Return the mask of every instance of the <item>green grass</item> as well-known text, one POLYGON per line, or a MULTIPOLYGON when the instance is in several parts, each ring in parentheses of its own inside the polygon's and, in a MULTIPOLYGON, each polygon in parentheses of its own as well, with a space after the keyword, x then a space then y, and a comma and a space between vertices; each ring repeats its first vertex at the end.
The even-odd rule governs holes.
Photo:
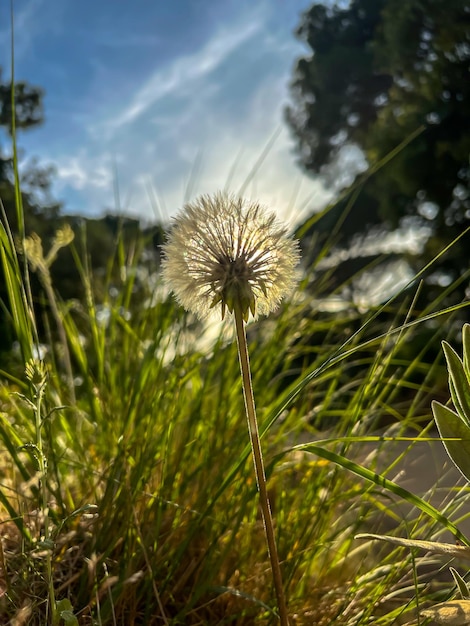
MULTIPOLYGON (((27 276, 6 229, 1 236, 3 261, 11 296, 12 323, 23 351, 3 374, 0 391, 1 491, 3 544, 0 609, 1 623, 57 624, 275 624, 273 592, 249 451, 236 349, 226 327, 206 329, 178 308, 159 283, 158 269, 140 257, 147 242, 137 239, 130 256, 119 239, 115 258, 110 260, 104 287, 99 289, 77 241, 72 244, 86 295, 84 303, 63 302, 53 290, 54 304, 48 323, 47 382, 41 409, 41 451, 35 421, 35 393, 23 371, 37 344, 34 318, 29 314, 27 276), (60 328, 64 330, 74 376, 74 403, 71 398, 60 328), (47 477, 39 475, 41 453, 47 463, 47 477), (51 585, 58 605, 54 612, 51 585)), ((363 442, 389 423, 389 437, 410 436, 408 455, 414 455, 414 439, 425 436, 436 382, 446 374, 440 355, 429 366, 429 352, 443 337, 443 321, 451 325, 453 310, 438 316, 440 302, 420 313, 407 300, 385 324, 372 316, 370 323, 353 308, 333 317, 311 308, 315 288, 303 286, 304 291, 275 316, 249 326, 253 379, 289 611, 298 624, 399 624, 411 619, 418 603, 445 598, 453 588, 440 573, 445 561, 355 539, 355 534, 392 528, 396 535, 435 539, 466 513, 467 493, 455 494, 442 513, 391 483, 396 460, 389 455, 387 437, 377 438, 375 449, 361 466, 363 442), (416 333, 435 324, 420 352, 410 355, 408 347, 416 333), (404 520, 396 505, 396 497, 410 500, 412 510, 404 520)))

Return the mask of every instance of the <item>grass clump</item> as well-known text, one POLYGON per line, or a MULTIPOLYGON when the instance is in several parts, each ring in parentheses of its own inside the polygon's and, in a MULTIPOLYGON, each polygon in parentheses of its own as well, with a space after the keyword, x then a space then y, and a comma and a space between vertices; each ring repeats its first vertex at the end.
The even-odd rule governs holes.
MULTIPOLYGON (((51 284, 47 296, 54 299, 44 327, 50 329, 46 348, 39 346, 21 257, 6 230, 2 231, 4 270, 9 273, 10 301, 20 307, 13 315, 22 349, 2 375, 0 436, 2 444, 2 566, 0 611, 2 622, 37 624, 268 624, 276 622, 269 564, 243 420, 244 409, 235 346, 226 329, 207 325, 180 309, 166 291, 154 261, 148 259, 145 239, 135 239, 131 258, 118 237, 116 256, 107 267, 108 285, 99 290, 76 241, 70 242, 86 295, 83 302, 63 302, 51 284), (31 372, 24 369, 33 354, 35 367, 46 373, 46 384, 41 390, 40 423, 31 372), (71 403, 70 377, 64 356, 68 350, 75 398, 71 403)), ((466 492, 458 492, 441 514, 419 498, 400 490, 393 481, 399 462, 412 457, 428 434, 429 406, 444 366, 439 354, 433 356, 432 343, 440 337, 441 325, 431 331, 431 338, 412 359, 406 356, 422 315, 405 303, 383 322, 378 318, 370 323, 353 307, 333 316, 318 312, 310 302, 320 294, 302 290, 272 318, 247 326, 268 486, 290 618, 294 624, 402 624, 416 613, 416 597, 444 600, 453 584, 439 573, 443 564, 434 557, 418 557, 401 546, 390 548, 354 539, 358 533, 393 529, 396 535, 438 538, 465 509, 466 492), (388 454, 388 446, 406 436, 399 454, 388 454), (405 511, 399 503, 406 497, 411 506, 405 511)), ((422 325, 432 329, 433 320, 452 320, 452 311, 437 317, 438 303, 422 325)))
MULTIPOLYGON (((233 332, 180 309, 160 277, 159 262, 142 232, 130 239, 117 232, 115 252, 98 281, 89 266, 85 232, 61 227, 46 254, 38 237, 26 237, 23 228, 16 242, 5 219, 0 225, 0 251, 8 298, 4 304, 17 345, 0 371, 0 569, 0 622, 7 624, 134 625, 275 624, 280 603, 279 586, 272 592, 272 559, 266 551, 266 507, 260 515, 244 420, 245 410, 233 332), (66 250, 72 255, 84 296, 81 300, 65 300, 56 292, 49 268, 66 250), (37 274, 44 291, 43 308, 31 298, 31 271, 37 274)), ((295 295, 267 320, 245 324, 270 289, 269 276, 256 274, 257 291, 218 274, 209 282, 219 288, 209 303, 235 314, 239 338, 247 332, 264 465, 267 500, 272 508, 278 562, 291 624, 398 625, 416 619, 423 607, 445 601, 454 589, 439 556, 414 554, 407 543, 376 542, 372 536, 385 533, 437 542, 446 531, 469 545, 460 525, 467 519, 468 494, 456 481, 444 491, 438 480, 422 498, 399 483, 400 472, 436 434, 431 431, 430 402, 446 395, 440 381, 446 369, 437 346, 443 337, 444 322, 451 332, 463 304, 444 309, 441 298, 421 310, 405 289, 400 297, 365 313, 349 303, 339 313, 329 313, 320 304, 333 295, 328 272, 319 272, 315 261, 311 263, 295 295), (368 541, 354 538, 368 532, 368 541)), ((319 261, 329 253, 328 243, 316 253, 319 261)), ((276 305, 285 294, 284 283, 276 297, 276 305)), ((267 302, 262 314, 276 309, 267 302)))

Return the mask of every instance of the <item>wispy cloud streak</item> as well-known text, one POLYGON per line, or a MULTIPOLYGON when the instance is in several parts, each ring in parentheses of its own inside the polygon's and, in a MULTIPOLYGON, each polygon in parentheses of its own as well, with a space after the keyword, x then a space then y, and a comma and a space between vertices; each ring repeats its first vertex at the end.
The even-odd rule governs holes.
POLYGON ((249 22, 240 27, 235 27, 230 30, 220 30, 201 50, 190 55, 181 56, 176 59, 167 67, 155 71, 135 94, 127 106, 114 117, 106 122, 105 127, 108 133, 112 133, 116 129, 134 121, 156 103, 167 95, 174 94, 183 89, 187 90, 189 85, 211 73, 225 61, 233 51, 253 36, 260 30, 263 23, 259 20, 249 22))

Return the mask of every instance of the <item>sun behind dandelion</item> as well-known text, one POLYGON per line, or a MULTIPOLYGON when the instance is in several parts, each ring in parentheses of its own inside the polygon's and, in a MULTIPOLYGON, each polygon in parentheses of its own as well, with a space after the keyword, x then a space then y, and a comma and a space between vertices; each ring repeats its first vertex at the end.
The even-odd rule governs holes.
POLYGON ((247 321, 250 314, 255 318, 259 315, 265 315, 276 309, 283 298, 291 292, 296 282, 296 267, 299 261, 298 242, 289 237, 287 228, 278 222, 274 213, 269 213, 257 203, 220 193, 213 196, 205 195, 186 205, 177 217, 164 247, 163 272, 164 279, 182 306, 203 319, 215 307, 220 304, 223 319, 227 308, 231 314, 236 307, 240 308, 244 320, 247 321))

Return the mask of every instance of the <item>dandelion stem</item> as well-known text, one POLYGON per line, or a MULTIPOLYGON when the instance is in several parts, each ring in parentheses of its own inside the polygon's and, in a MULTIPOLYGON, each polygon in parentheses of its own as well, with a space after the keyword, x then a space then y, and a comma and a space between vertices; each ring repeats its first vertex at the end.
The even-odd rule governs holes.
POLYGON ((264 466, 252 386, 250 366, 243 313, 239 305, 234 307, 234 317, 236 329, 238 350, 246 412, 251 443, 252 453, 256 476, 260 503, 271 566, 281 626, 289 626, 287 609, 279 560, 275 538, 272 515, 267 488, 264 466))

